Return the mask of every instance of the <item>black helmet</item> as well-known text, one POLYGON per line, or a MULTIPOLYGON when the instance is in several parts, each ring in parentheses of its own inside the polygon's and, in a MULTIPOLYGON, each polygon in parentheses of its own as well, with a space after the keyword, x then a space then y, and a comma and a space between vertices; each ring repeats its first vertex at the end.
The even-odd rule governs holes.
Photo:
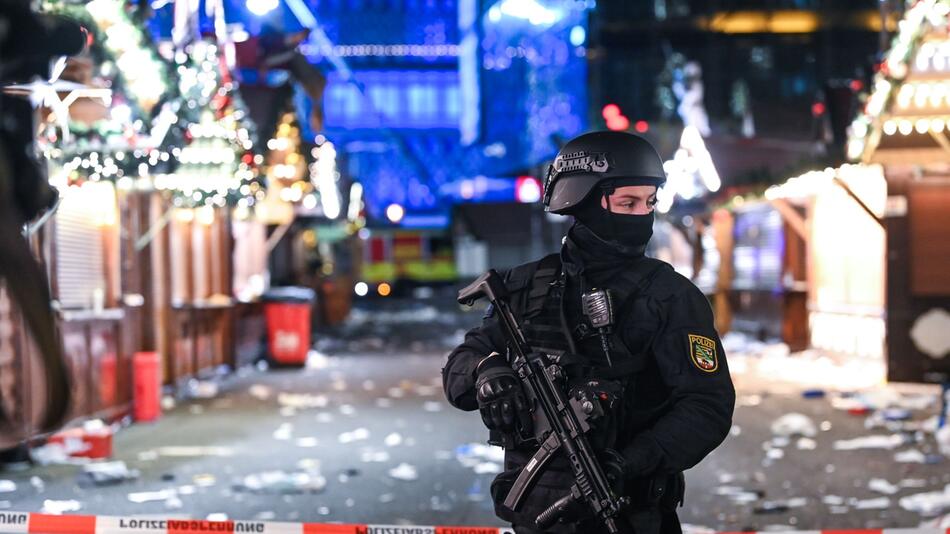
POLYGON ((614 185, 651 185, 662 186, 666 180, 663 163, 653 146, 644 138, 630 133, 614 131, 602 131, 583 134, 571 140, 561 148, 549 169, 544 186, 543 203, 546 211, 561 214, 569 213, 571 209, 583 201, 598 183, 608 180, 614 185))

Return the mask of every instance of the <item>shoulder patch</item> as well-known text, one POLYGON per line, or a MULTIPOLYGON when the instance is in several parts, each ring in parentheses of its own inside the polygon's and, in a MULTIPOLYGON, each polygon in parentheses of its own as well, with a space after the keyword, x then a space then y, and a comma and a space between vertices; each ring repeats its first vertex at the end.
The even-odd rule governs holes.
POLYGON ((690 359, 695 366, 704 372, 710 373, 715 372, 718 368, 718 363, 716 342, 708 337, 692 334, 688 334, 690 359))

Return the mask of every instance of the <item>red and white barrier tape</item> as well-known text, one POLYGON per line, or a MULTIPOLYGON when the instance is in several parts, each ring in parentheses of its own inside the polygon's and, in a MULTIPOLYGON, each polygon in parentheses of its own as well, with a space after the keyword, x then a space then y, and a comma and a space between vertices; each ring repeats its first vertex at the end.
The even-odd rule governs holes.
MULTIPOLYGON (((271 534, 514 534, 511 529, 498 527, 341 524, 246 521, 214 521, 183 519, 165 519, 146 517, 127 517, 80 515, 52 515, 23 512, 0 511, 0 534, 217 534, 240 533, 271 534)), ((950 529, 856 529, 852 530, 822 530, 770 532, 768 534, 950 534, 950 529)), ((718 532, 717 534, 766 534, 746 532, 718 532)))
POLYGON ((512 534, 512 530, 507 528, 468 526, 426 526, 306 523, 249 521, 213 521, 184 519, 79 515, 53 515, 23 512, 0 511, 0 534, 213 534, 244 533, 267 534, 512 534))

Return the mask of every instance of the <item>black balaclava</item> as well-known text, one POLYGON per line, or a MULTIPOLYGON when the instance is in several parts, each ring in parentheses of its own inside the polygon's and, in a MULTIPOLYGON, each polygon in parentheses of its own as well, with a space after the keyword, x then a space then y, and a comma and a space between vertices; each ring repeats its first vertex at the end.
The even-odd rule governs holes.
POLYGON ((597 245, 607 245, 621 255, 625 256, 642 254, 653 233, 654 212, 640 215, 614 213, 601 205, 602 200, 610 196, 614 188, 610 185, 594 190, 589 197, 582 202, 574 213, 575 226, 584 228, 574 236, 583 241, 603 241, 597 245))

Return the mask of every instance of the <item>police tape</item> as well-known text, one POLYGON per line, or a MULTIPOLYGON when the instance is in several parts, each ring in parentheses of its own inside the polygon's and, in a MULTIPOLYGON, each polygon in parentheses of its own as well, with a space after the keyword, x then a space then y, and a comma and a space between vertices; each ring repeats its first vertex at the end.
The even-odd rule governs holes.
MULTIPOLYGON (((512 529, 501 527, 344 524, 247 521, 216 521, 128 516, 56 515, 22 512, 0 511, 0 534, 216 534, 239 533, 272 534, 514 534, 512 529)), ((783 531, 779 534, 950 534, 950 528, 944 529, 896 528, 892 529, 859 529, 783 531)), ((719 532, 698 528, 695 534, 767 534, 763 532, 719 532)), ((684 532, 692 532, 687 527, 684 532)))
POLYGON ((128 516, 56 515, 24 512, 0 511, 0 534, 222 534, 235 533, 276 534, 513 534, 512 529, 499 527, 391 525, 308 523, 249 521, 216 521, 128 516))

